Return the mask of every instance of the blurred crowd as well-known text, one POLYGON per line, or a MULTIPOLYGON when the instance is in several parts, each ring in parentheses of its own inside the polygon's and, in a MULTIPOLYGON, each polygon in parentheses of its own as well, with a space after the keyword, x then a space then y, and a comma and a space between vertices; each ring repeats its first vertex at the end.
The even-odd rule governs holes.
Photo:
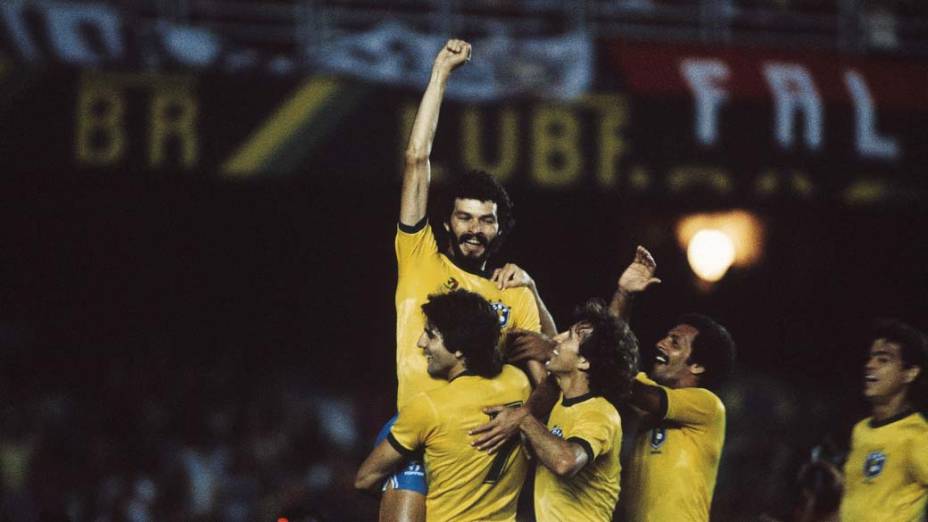
POLYGON ((23 521, 55 520, 130 521, 243 521, 287 519, 293 521, 370 519, 370 507, 350 495, 359 442, 358 419, 364 415, 349 395, 333 397, 312 388, 312 384, 278 374, 249 375, 251 369, 215 360, 208 362, 156 353, 141 357, 117 356, 88 363, 69 358, 72 363, 33 369, 47 380, 52 373, 61 371, 58 387, 47 382, 7 391, 0 421, 0 520, 23 521))
MULTIPOLYGON (((321 389, 312 382, 315 370, 255 364, 240 357, 209 357, 171 349, 93 357, 43 353, 28 360, 4 361, 7 376, 0 428, 0 520, 21 521, 252 521, 256 520, 321 521, 370 520, 376 517, 377 502, 357 494, 351 486, 358 463, 371 446, 373 435, 391 412, 392 396, 387 389, 373 398, 368 390, 351 391, 350 382, 337 392, 321 389), (33 369, 31 376, 10 368, 33 369)), ((729 437, 721 467, 714 511, 720 520, 748 519, 762 513, 785 521, 798 500, 797 474, 823 433, 835 432, 835 413, 820 393, 790 388, 775 379, 744 372, 720 392, 729 409, 729 437)))

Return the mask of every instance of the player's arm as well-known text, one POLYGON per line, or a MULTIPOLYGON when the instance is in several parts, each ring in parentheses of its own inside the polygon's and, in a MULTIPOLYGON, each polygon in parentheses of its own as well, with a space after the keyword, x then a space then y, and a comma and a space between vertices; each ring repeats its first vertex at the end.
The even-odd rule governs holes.
POLYGON ((628 316, 631 304, 635 296, 653 284, 658 284, 662 281, 654 276, 656 269, 656 262, 648 251, 643 247, 639 245, 636 250, 635 258, 620 276, 617 286, 610 303, 610 313, 628 322, 628 316))
POLYGON ((395 448, 389 440, 384 440, 371 452, 361 465, 356 475, 354 487, 359 490, 374 492, 403 461, 406 457, 395 448))
POLYGON ((557 328, 553 317, 543 301, 538 291, 537 286, 534 280, 524 269, 513 263, 507 263, 501 268, 496 269, 490 279, 496 284, 499 289, 526 287, 531 291, 538 311, 541 328, 541 332, 546 335, 552 337, 557 335, 557 328))
POLYGON ((564 440, 550 433, 546 427, 532 415, 526 415, 519 424, 520 431, 531 446, 536 456, 541 463, 557 476, 563 478, 568 478, 573 476, 581 470, 590 460, 590 455, 581 443, 572 439, 564 440))
POLYGON ((560 391, 553 377, 549 376, 538 385, 532 392, 525 405, 517 408, 508 408, 503 405, 484 408, 484 412, 492 417, 491 421, 470 431, 468 434, 475 437, 471 444, 480 450, 495 453, 511 438, 520 432, 520 425, 526 417, 545 418, 550 412, 560 395, 560 391))
POLYGON ((649 417, 656 419, 662 419, 666 416, 668 404, 667 391, 663 388, 655 384, 645 382, 640 379, 635 379, 632 383, 632 388, 628 403, 635 407, 649 417))
POLYGON ((441 105, 448 79, 452 71, 470 58, 471 48, 469 44, 461 40, 449 40, 435 58, 429 83, 418 108, 405 154, 405 161, 401 196, 400 223, 407 226, 413 226, 421 222, 426 215, 430 174, 430 165, 429 160, 441 105))

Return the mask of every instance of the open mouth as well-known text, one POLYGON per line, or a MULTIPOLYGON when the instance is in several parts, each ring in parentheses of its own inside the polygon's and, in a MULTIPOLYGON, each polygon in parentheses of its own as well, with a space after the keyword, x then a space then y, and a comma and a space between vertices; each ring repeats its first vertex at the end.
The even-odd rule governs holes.
POLYGON ((460 244, 465 245, 472 247, 478 247, 485 248, 488 242, 480 236, 475 234, 474 235, 468 234, 461 237, 460 244))
POLYGON ((655 362, 659 364, 668 364, 669 360, 669 359, 666 355, 661 352, 658 352, 655 356, 655 362))
POLYGON ((867 384, 872 384, 877 382, 878 380, 876 377, 868 375, 867 374, 864 378, 864 383, 867 384))

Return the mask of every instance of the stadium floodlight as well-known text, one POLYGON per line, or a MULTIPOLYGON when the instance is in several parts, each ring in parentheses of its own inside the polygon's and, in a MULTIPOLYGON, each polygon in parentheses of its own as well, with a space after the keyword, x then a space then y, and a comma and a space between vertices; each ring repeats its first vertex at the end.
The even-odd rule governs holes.
POLYGON ((765 230, 763 221, 753 213, 743 210, 733 210, 728 212, 702 213, 685 216, 678 223, 676 229, 679 245, 686 252, 689 263, 694 272, 703 282, 711 284, 720 280, 727 272, 730 267, 748 267, 759 261, 763 253, 765 230))
POLYGON ((687 250, 687 259, 695 274, 704 281, 715 282, 721 279, 731 266, 735 258, 735 247, 731 238, 722 231, 714 229, 701 229, 691 238, 687 250))

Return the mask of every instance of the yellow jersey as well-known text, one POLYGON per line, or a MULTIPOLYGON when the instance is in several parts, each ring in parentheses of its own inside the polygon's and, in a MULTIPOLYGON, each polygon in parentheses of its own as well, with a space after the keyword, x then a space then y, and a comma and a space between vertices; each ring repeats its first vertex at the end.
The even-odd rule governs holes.
POLYGON ((587 394, 573 399, 563 399, 552 409, 547 426, 554 435, 581 445, 590 457, 586 466, 571 478, 559 478, 539 462, 536 468, 534 492, 534 506, 536 519, 540 522, 553 521, 611 521, 620 490, 620 467, 619 457, 622 436, 621 419, 615 407, 604 398, 587 394))
MULTIPOLYGON (((627 479, 626 492, 626 511, 630 522, 652 521, 657 522, 708 521, 709 513, 725 436, 725 408, 720 399, 708 389, 692 387, 675 389, 662 386, 666 399, 666 415, 651 429, 638 433, 627 479)), ((636 379, 646 384, 657 385, 640 372, 636 379)))
POLYGON ((531 391, 529 380, 523 372, 511 365, 504 365, 501 374, 491 379, 469 374, 458 375, 443 387, 417 395, 401 409, 387 439, 400 453, 411 456, 424 448, 424 463, 429 486, 426 501, 427 520, 443 522, 458 521, 515 521, 518 496, 527 471, 527 463, 523 449, 516 439, 493 455, 473 448, 468 431, 487 422, 490 418, 480 409, 495 404, 520 405, 526 401, 531 391))
POLYGON ((840 507, 840 517, 843 522, 872 521, 921 522, 925 520, 928 495, 928 421, 921 413, 909 412, 877 423, 871 417, 861 421, 853 428, 850 453, 844 468, 845 478, 845 490, 840 507))
POLYGON ((531 291, 526 288, 515 288, 499 290, 494 283, 482 275, 469 272, 459 267, 439 251, 431 226, 424 219, 420 227, 409 227, 399 224, 395 241, 395 248, 398 265, 398 281, 395 297, 396 317, 396 360, 398 385, 397 408, 401 409, 414 394, 434 389, 445 384, 445 380, 432 378, 427 372, 427 361, 422 351, 416 344, 425 326, 425 318, 420 308, 430 294, 447 292, 461 288, 477 293, 489 301, 499 315, 503 333, 512 328, 519 328, 540 331, 540 322, 537 307, 531 291))

